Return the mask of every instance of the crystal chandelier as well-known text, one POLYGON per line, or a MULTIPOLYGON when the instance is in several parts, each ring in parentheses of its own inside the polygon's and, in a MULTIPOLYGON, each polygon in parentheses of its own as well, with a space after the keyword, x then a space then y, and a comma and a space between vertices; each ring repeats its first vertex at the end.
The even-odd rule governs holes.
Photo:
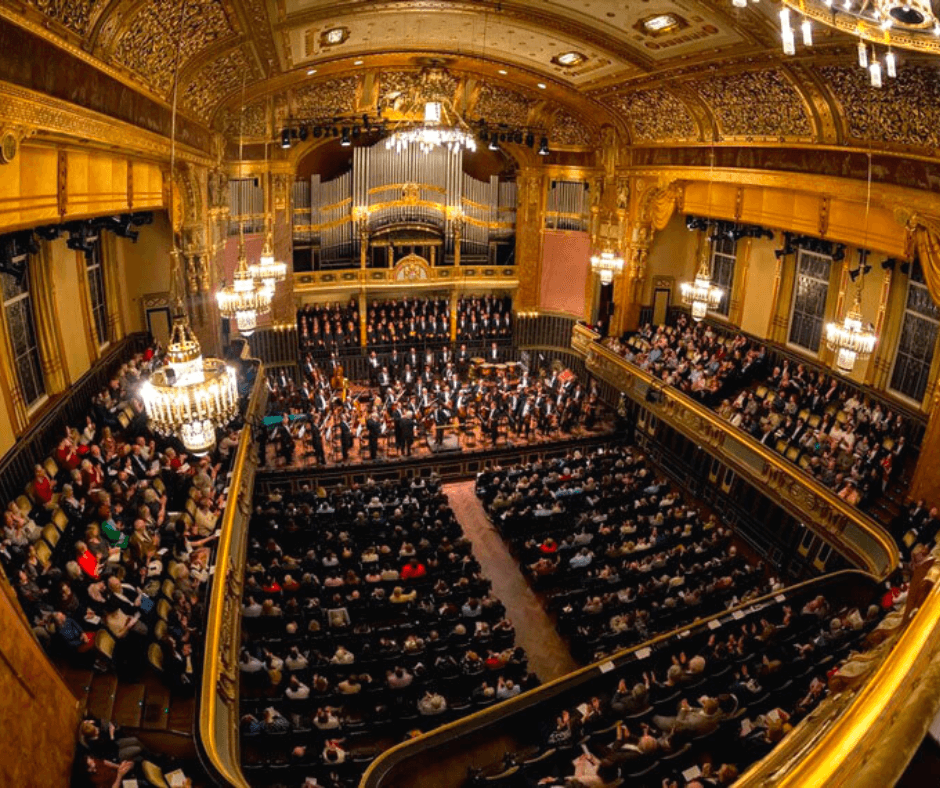
POLYGON ((412 145, 416 145, 421 152, 426 154, 439 147, 446 147, 452 154, 463 150, 476 151, 476 142, 471 132, 455 113, 445 112, 443 104, 438 101, 429 101, 424 103, 423 121, 418 122, 404 121, 394 130, 386 141, 386 147, 395 149, 398 154, 404 152, 412 145))
POLYGON ((724 296, 724 290, 712 283, 708 247, 708 241, 706 237, 703 247, 699 269, 693 282, 685 282, 680 285, 681 296, 684 303, 691 307, 691 315, 695 321, 701 321, 709 312, 718 308, 724 296))
POLYGON ((853 307, 845 316, 842 323, 829 322, 826 326, 826 342, 828 349, 836 353, 836 369, 846 374, 852 371, 857 360, 864 360, 870 356, 877 342, 877 336, 872 326, 863 322, 861 313, 860 294, 857 291, 853 307))
POLYGON ((591 255, 590 262, 592 271, 598 275, 602 284, 610 284, 614 276, 622 271, 624 266, 624 259, 609 250, 605 250, 599 254, 591 255))
POLYGON ((240 226, 239 233, 239 254, 237 266, 233 276, 232 284, 221 288, 216 295, 220 313, 224 318, 234 319, 239 332, 246 337, 251 336, 257 326, 258 317, 270 312, 274 289, 258 283, 249 268, 246 258, 243 231, 240 226))
POLYGON ((238 412, 238 396, 235 370, 217 358, 203 358, 199 342, 189 325, 188 319, 180 306, 175 317, 166 355, 165 365, 157 369, 142 386, 141 393, 151 426, 160 435, 178 437, 188 451, 196 455, 206 454, 216 443, 216 431, 230 422, 238 412))
POLYGON ((287 273, 287 264, 282 261, 277 261, 274 256, 272 231, 270 225, 270 217, 266 217, 266 235, 264 245, 258 262, 249 266, 249 271, 253 278, 261 282, 262 287, 273 291, 277 282, 285 281, 287 273))
MULTIPOLYGON (((857 61, 859 67, 868 71, 871 86, 879 88, 883 86, 883 75, 893 79, 898 72, 894 48, 937 54, 940 22, 933 11, 930 0, 782 0, 783 6, 779 13, 781 28, 781 41, 784 55, 796 55, 796 38, 791 18, 791 12, 799 15, 799 25, 802 43, 808 47, 813 46, 813 26, 816 24, 835 29, 857 38, 857 61)), ((748 0, 731 0, 734 7, 745 8, 748 4, 748 0)))

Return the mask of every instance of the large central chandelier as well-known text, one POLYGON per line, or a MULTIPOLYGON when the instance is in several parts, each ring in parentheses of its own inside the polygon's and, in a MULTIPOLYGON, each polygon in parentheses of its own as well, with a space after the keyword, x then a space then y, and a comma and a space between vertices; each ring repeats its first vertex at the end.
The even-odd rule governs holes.
POLYGON ((414 144, 423 153, 427 154, 439 147, 446 147, 452 154, 463 150, 476 151, 476 141, 466 125, 455 113, 446 112, 442 103, 438 101, 426 101, 424 105, 423 119, 417 122, 411 121, 404 121, 393 131, 386 141, 386 147, 395 149, 400 154, 414 144))
POLYGON ((854 305, 845 316, 842 323, 831 322, 826 325, 826 342, 828 349, 836 353, 835 365, 838 370, 846 374, 852 371, 857 360, 863 360, 869 357, 873 351, 877 342, 877 336, 872 325, 863 323, 861 312, 860 295, 856 293, 854 305))
POLYGON ((216 443, 216 430, 228 424, 238 412, 238 398, 236 374, 233 368, 216 358, 203 359, 200 345, 180 307, 174 320, 164 366, 157 369, 143 385, 141 392, 151 427, 161 435, 178 437, 188 451, 196 455, 206 454, 216 443))
POLYGON ((244 336, 251 336, 257 326, 258 317, 270 312, 274 292, 273 288, 257 282, 248 265, 245 250, 243 232, 240 227, 238 261, 231 285, 221 288, 217 293, 217 300, 220 314, 225 318, 234 319, 239 332, 244 336))
POLYGON ((624 265, 624 261, 622 257, 609 250, 605 250, 599 254, 591 255, 590 262, 592 271, 598 275, 602 284, 610 284, 613 280, 614 275, 619 274, 623 269, 624 265))
POLYGON ((684 304, 690 306, 692 318, 696 321, 702 320, 709 312, 717 309, 724 296, 724 290, 711 282, 711 274, 708 247, 708 238, 705 239, 699 269, 693 282, 685 282, 680 285, 681 296, 684 304))
MULTIPOLYGON (((779 13, 781 28, 781 43, 785 55, 796 55, 796 38, 792 16, 796 13, 802 45, 812 47, 814 24, 838 30, 857 39, 857 61, 859 67, 868 71, 871 86, 881 88, 884 74, 893 79, 898 71, 894 48, 911 50, 934 54, 940 52, 940 22, 932 8, 930 0, 782 0, 783 5, 779 13)), ((748 0, 732 0, 733 6, 741 8, 747 7, 748 0)))

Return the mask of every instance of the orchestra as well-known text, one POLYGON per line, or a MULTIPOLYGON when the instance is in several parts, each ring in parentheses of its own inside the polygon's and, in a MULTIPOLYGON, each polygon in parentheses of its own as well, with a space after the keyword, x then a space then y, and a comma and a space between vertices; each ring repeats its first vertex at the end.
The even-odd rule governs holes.
POLYGON ((368 380, 352 387, 344 375, 343 365, 333 355, 322 367, 308 354, 300 365, 301 381, 295 381, 283 369, 268 375, 270 422, 275 423, 265 441, 276 445, 276 455, 285 466, 295 462, 294 442, 304 447, 302 457, 320 464, 349 462, 357 443, 361 459, 375 460, 382 456, 411 457, 417 440, 423 439, 431 451, 442 447, 447 436, 457 435, 457 447, 475 445, 478 437, 485 447, 495 447, 502 438, 526 440, 563 438, 580 429, 593 430, 599 422, 601 403, 593 381, 587 390, 574 374, 557 363, 549 370, 530 370, 527 363, 503 361, 504 351, 493 342, 485 357, 470 357, 464 342, 455 353, 450 347, 418 351, 411 346, 403 353, 369 354, 366 365, 368 380))

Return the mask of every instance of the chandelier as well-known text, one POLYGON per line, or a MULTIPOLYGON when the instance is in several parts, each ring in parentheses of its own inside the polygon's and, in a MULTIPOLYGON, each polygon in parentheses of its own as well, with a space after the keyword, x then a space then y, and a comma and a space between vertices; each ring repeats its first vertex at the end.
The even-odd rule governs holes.
POLYGON ((272 232, 269 215, 266 219, 266 235, 259 261, 249 266, 249 271, 252 277, 261 282, 262 287, 272 291, 277 283, 285 280, 287 273, 287 264, 282 261, 277 261, 274 256, 272 232))
POLYGON ((239 332, 246 337, 251 336, 257 326, 258 317, 270 312, 274 292, 273 288, 257 282, 247 263, 243 232, 240 226, 239 237, 239 254, 237 266, 233 276, 232 284, 221 288, 216 295, 220 313, 224 318, 234 319, 239 332))
POLYGON ((591 255, 590 262, 592 271, 598 275, 602 284, 610 284, 614 276, 622 271, 624 266, 624 259, 609 250, 605 250, 599 254, 591 255))
POLYGON ((708 241, 706 237, 703 247, 699 269, 693 282, 685 282, 680 285, 681 296, 684 304, 690 306, 692 318, 696 321, 702 320, 708 312, 717 309, 724 296, 724 290, 711 282, 711 274, 708 247, 708 241))
POLYGON ((826 342, 828 349, 836 353, 836 369, 846 374, 852 371, 857 360, 864 360, 870 356, 877 342, 877 336, 871 324, 864 324, 862 318, 859 292, 857 291, 853 307, 845 316, 842 323, 829 322, 826 326, 826 342))
POLYGON ((228 424, 238 412, 238 396, 235 370, 217 358, 203 358, 199 342, 189 325, 187 318, 180 304, 173 324, 164 366, 158 368, 142 386, 141 393, 151 426, 160 435, 178 437, 188 451, 196 455, 206 454, 216 443, 216 430, 228 424))
POLYGON ((426 154, 440 147, 446 147, 452 154, 463 150, 476 151, 476 141, 466 125, 454 112, 445 111, 444 106, 440 101, 428 101, 424 103, 423 119, 418 122, 404 121, 394 130, 386 141, 386 147, 395 149, 397 153, 402 153, 412 145, 417 146, 420 151, 426 154))
MULTIPOLYGON (((898 72, 894 48, 904 49, 934 54, 940 53, 940 21, 933 12, 930 0, 782 0, 783 6, 779 13, 781 25, 781 41, 784 55, 796 55, 796 36, 792 23, 791 12, 798 14, 801 39, 804 46, 813 46, 813 24, 832 28, 857 38, 857 65, 868 71, 871 85, 879 88, 883 86, 883 74, 893 79, 898 72)), ((747 7, 748 0, 732 0, 733 6, 741 8, 747 7)))

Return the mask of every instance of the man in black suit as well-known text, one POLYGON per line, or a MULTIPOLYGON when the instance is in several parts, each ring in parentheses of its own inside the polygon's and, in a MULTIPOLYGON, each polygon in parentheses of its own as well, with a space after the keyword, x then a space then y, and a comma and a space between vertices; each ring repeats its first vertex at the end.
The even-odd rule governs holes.
POLYGON ((353 433, 347 416, 344 412, 341 417, 339 425, 340 433, 340 443, 342 454, 343 462, 348 462, 349 452, 353 444, 353 433))
POLYGON ((499 349, 496 342, 492 342, 491 346, 487 353, 486 360, 490 363, 498 363, 500 359, 499 349))
POLYGON ((311 437, 311 441, 316 460, 319 465, 326 465, 326 460, 324 448, 323 432, 321 428, 320 418, 320 414, 313 414, 310 419, 309 428, 311 437))
POLYGON ((288 465, 292 463, 294 454, 294 437, 292 431, 288 414, 284 413, 282 417, 281 423, 275 428, 273 437, 277 444, 278 448, 278 455, 281 456, 288 465))
POLYGON ((370 414, 366 422, 366 426, 368 443, 369 454, 371 460, 375 460, 377 456, 378 446, 378 442, 381 432, 381 428, 382 424, 377 413, 373 410, 370 414))
POLYGON ((415 433, 415 423, 412 411, 408 411, 400 418, 398 429, 400 431, 403 451, 405 456, 411 456, 415 433))
POLYGON ((375 386, 377 382, 379 371, 382 367, 375 351, 376 350, 372 350, 369 355, 368 360, 368 368, 370 385, 375 386))

